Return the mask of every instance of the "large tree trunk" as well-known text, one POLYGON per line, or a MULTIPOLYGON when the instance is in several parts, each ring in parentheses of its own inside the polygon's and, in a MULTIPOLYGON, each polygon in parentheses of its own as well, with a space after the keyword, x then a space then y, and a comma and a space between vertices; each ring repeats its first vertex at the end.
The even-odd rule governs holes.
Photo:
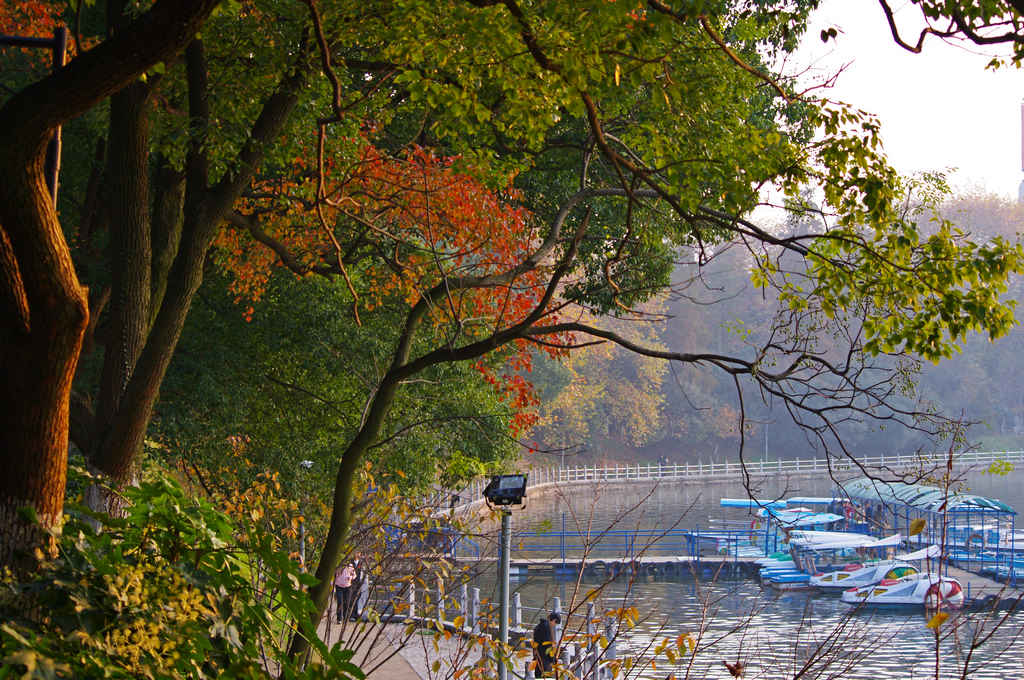
POLYGON ((156 62, 167 60, 190 40, 217 3, 213 0, 160 0, 124 31, 78 57, 58 71, 9 98, 0 109, 0 287, 0 466, 0 566, 26 567, 37 549, 52 549, 52 540, 44 530, 60 522, 66 482, 70 390, 88 320, 88 292, 80 285, 59 220, 43 180, 44 149, 53 129, 123 88, 156 62), (39 519, 41 527, 31 523, 31 514, 39 519))
MULTIPOLYGON (((149 187, 148 166, 149 145, 148 120, 149 85, 136 81, 112 97, 107 170, 105 176, 105 194, 110 228, 109 261, 117 264, 111 268, 111 298, 106 346, 94 430, 99 436, 93 438, 94 445, 102 441, 110 427, 145 343, 149 328, 150 275, 151 267, 151 235, 148 192, 149 187)), ((103 486, 93 485, 87 498, 90 508, 102 512, 117 512, 116 498, 105 493, 103 486)), ((132 473, 130 465, 109 472, 114 486, 122 486, 130 481, 132 473)), ((96 459, 96 451, 88 451, 90 459, 96 459)))
POLYGON ((0 183, 0 245, 3 275, 0 291, 3 319, 0 331, 0 466, 0 565, 30 567, 35 549, 52 552, 53 541, 42 529, 56 528, 62 514, 66 477, 70 388, 88 319, 87 292, 79 283, 42 175, 43 144, 37 139, 37 148, 24 155, 7 152, 0 156, 0 169, 24 168, 6 171, 6 180, 0 183))
MULTIPOLYGON (((151 254, 151 235, 149 213, 149 101, 153 88, 150 82, 135 81, 114 95, 110 102, 107 160, 103 191, 109 223, 110 236, 108 261, 112 263, 108 330, 96 417, 97 431, 105 433, 117 411, 122 396, 145 343, 149 328, 149 313, 151 254)), ((108 4, 108 21, 115 34, 123 30, 128 21, 123 1, 108 4)))

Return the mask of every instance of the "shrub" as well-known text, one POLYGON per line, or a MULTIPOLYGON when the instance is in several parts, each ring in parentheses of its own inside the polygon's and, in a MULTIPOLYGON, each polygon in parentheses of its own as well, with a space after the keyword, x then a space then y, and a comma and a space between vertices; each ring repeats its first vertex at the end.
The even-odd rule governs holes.
POLYGON ((175 481, 163 477, 123 491, 127 513, 123 518, 95 517, 83 507, 69 505, 56 560, 41 560, 38 571, 24 579, 4 575, 0 611, 0 678, 269 678, 362 678, 362 672, 350 662, 351 651, 327 648, 308 624, 313 607, 303 588, 316 581, 276 546, 275 538, 250 526, 241 530, 206 500, 189 497, 175 481), (317 663, 292 662, 283 652, 288 635, 301 634, 310 639, 317 663), (92 528, 102 519, 102 531, 92 528))

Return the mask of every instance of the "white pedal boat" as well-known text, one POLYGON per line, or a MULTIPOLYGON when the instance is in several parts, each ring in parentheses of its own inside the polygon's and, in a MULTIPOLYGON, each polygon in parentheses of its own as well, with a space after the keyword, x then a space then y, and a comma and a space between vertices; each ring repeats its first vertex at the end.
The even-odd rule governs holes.
POLYGON ((810 584, 823 589, 847 589, 851 587, 859 587, 876 584, 884 580, 894 580, 916 574, 920 571, 915 567, 902 562, 892 561, 885 561, 871 564, 859 564, 849 565, 841 570, 815 574, 810 577, 810 584))
POLYGON ((964 595, 962 585, 955 579, 931 573, 919 573, 896 579, 886 579, 876 584, 851 588, 843 592, 841 598, 843 602, 854 605, 891 605, 906 606, 911 605, 924 606, 929 609, 937 609, 940 603, 945 607, 958 608, 963 605, 964 595))

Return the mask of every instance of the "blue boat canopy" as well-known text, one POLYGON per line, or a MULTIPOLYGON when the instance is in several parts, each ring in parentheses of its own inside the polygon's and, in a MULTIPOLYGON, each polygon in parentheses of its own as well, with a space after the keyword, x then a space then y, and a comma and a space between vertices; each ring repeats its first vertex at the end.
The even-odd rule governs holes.
POLYGON ((911 484, 900 482, 884 482, 865 477, 839 484, 844 492, 853 500, 880 502, 888 504, 901 504, 918 509, 933 512, 940 512, 944 510, 952 512, 981 511, 1016 514, 1013 508, 999 500, 973 494, 951 493, 947 497, 944 489, 918 484, 911 484))
POLYGON ((750 499, 722 498, 719 503, 723 507, 758 508, 784 508, 787 504, 787 500, 764 500, 750 499))
POLYGON ((792 497, 786 500, 787 505, 828 505, 834 502, 842 503, 846 499, 842 498, 826 497, 804 497, 798 496, 796 497, 792 497))

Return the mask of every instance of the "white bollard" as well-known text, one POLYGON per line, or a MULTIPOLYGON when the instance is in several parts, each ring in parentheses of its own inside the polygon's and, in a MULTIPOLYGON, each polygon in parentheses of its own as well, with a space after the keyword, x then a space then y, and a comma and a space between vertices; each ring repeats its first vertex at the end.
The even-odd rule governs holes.
POLYGON ((475 634, 480 632, 479 618, 480 608, 480 587, 473 587, 472 592, 470 618, 470 627, 473 633, 475 634))
POLYGON ((439 624, 443 625, 445 612, 445 601, 444 603, 445 594, 443 581, 440 576, 437 579, 437 590, 436 594, 437 600, 437 620, 439 624))

